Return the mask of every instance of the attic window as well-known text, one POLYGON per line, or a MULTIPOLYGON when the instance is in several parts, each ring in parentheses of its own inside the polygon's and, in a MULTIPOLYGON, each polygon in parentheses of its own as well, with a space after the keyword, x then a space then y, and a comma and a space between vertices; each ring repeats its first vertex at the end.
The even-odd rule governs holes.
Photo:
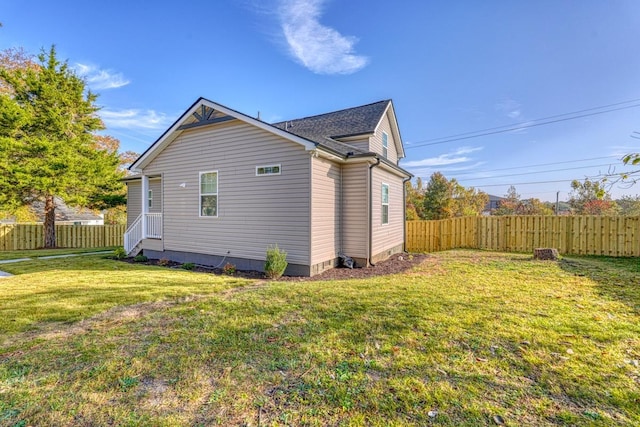
POLYGON ((281 171, 281 165, 269 165, 265 166, 257 166, 256 169, 256 176, 269 175, 280 175, 281 171))
POLYGON ((383 132, 382 135, 382 154, 384 158, 387 158, 388 156, 388 134, 385 132, 383 132))

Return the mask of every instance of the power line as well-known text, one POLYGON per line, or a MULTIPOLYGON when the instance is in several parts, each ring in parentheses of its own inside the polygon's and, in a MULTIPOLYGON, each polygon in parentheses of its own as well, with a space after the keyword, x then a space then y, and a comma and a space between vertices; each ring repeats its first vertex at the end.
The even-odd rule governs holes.
POLYGON ((640 107, 640 104, 637 104, 584 114, 579 113, 601 109, 623 104, 640 101, 639 98, 634 100, 626 101, 605 106, 591 108, 563 114, 518 123, 514 125, 507 125, 470 132, 443 137, 418 141, 408 145, 405 149, 411 149, 420 147, 436 145, 463 140, 475 138, 529 128, 592 116, 633 108, 640 107), (572 117, 564 117, 570 115, 572 117))
POLYGON ((613 155, 611 156, 607 156, 590 158, 586 159, 573 160, 558 162, 546 163, 542 164, 526 165, 515 167, 503 168, 488 170, 470 171, 455 173, 455 175, 464 175, 477 173, 502 171, 518 169, 533 167, 546 166, 556 165, 560 164, 575 163, 585 161, 598 160, 612 158, 621 158, 617 155, 613 155))
POLYGON ((501 178, 506 177, 517 176, 546 173, 553 172, 557 172, 561 171, 570 170, 586 169, 594 167, 611 166, 611 164, 602 164, 600 165, 593 165, 577 167, 569 168, 558 169, 538 171, 532 172, 526 172, 514 174, 499 175, 495 176, 485 177, 471 178, 464 180, 458 182, 464 182, 480 180, 487 179, 501 178))
POLYGON ((549 181, 527 182, 519 183, 501 184, 497 184, 481 185, 476 187, 494 187, 505 186, 509 186, 513 185, 514 187, 518 185, 526 185, 543 184, 554 183, 571 182, 575 180, 551 180, 553 181, 549 181))

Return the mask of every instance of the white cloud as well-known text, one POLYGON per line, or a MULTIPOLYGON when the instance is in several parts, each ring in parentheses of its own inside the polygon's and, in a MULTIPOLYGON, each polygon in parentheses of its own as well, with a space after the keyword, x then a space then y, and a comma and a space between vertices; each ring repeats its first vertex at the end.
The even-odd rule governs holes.
POLYGON ((133 129, 163 129, 167 127, 172 123, 172 119, 163 113, 159 113, 153 110, 126 109, 117 111, 111 110, 101 110, 99 114, 108 128, 133 129))
MULTIPOLYGON (((457 172, 463 172, 472 171, 477 168, 487 163, 483 161, 479 161, 472 164, 464 165, 449 166, 439 167, 428 167, 410 168, 411 172, 416 176, 427 177, 431 176, 435 172, 440 172, 446 176, 453 175, 457 172)), ((403 163, 401 167, 406 167, 403 163)))
POLYGON ((483 147, 461 147, 454 151, 434 157, 413 161, 406 162, 401 166, 408 168, 443 166, 468 162, 474 159, 466 155, 483 149, 483 147))
POLYGON ((508 117, 512 119, 518 119, 522 118, 522 107, 520 103, 512 99, 507 99, 502 102, 496 104, 496 109, 504 113, 508 117))
POLYGON ((104 70, 92 65, 77 63, 74 67, 79 76, 84 77, 89 87, 94 90, 107 89, 112 89, 122 87, 130 83, 130 81, 125 78, 122 73, 115 73, 110 70, 104 70))
POLYGON ((354 47, 358 40, 351 36, 344 36, 334 29, 323 25, 319 21, 322 6, 327 0, 280 0, 279 16, 283 32, 291 54, 300 63, 313 72, 319 74, 352 74, 365 67, 370 62, 367 57, 355 54, 354 47))

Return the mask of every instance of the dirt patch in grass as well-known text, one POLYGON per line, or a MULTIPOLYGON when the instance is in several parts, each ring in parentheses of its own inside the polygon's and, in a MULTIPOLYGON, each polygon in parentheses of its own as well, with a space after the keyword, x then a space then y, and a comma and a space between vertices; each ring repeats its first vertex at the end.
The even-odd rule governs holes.
MULTIPOLYGON (((294 276, 284 276, 278 281, 315 281, 336 280, 359 279, 402 273, 410 270, 418 266, 424 261, 429 258, 436 259, 431 256, 423 254, 396 254, 385 260, 377 263, 373 266, 362 268, 354 268, 352 269, 340 267, 334 268, 312 277, 294 276)), ((249 279, 265 279, 264 273, 253 270, 238 270, 231 274, 227 274, 222 268, 215 268, 197 264, 189 271, 249 279)), ((183 264, 178 262, 163 260, 151 259, 141 262, 136 262, 134 258, 126 258, 121 261, 129 263, 160 266, 177 269, 183 268, 183 264)))

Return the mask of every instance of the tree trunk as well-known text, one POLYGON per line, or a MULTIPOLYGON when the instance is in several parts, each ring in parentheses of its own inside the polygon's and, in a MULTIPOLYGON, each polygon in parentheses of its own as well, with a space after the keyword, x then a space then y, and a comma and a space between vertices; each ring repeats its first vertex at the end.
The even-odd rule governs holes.
POLYGON ((45 208, 44 231, 44 248, 56 248, 55 216, 55 208, 54 197, 51 195, 47 195, 45 199, 45 208))

